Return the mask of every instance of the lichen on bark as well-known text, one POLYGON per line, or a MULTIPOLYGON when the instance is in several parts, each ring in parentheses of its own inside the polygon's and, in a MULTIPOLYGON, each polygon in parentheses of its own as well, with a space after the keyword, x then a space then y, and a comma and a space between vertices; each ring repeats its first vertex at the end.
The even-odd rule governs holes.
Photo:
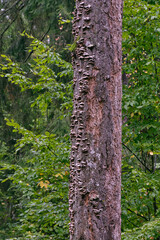
POLYGON ((121 97, 122 93, 121 86, 121 43, 122 21, 122 0, 85 0, 83 1, 77 0, 73 24, 73 32, 76 43, 76 48, 73 54, 74 82, 74 104, 73 113, 71 119, 71 140, 72 144, 70 160, 70 192, 69 196, 70 220, 70 240, 121 240, 120 201, 121 167, 121 97))

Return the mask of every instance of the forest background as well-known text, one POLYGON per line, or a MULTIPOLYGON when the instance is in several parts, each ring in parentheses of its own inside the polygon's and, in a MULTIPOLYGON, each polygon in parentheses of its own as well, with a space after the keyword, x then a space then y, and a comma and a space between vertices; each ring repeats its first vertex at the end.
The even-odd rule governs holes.
MULTIPOLYGON (((0 54, 0 162, 0 239, 16 240, 27 239, 51 239, 60 240, 69 239, 68 194, 69 173, 70 129, 70 118, 72 111, 72 99, 73 95, 72 86, 73 72, 71 62, 71 57, 77 44, 73 42, 71 30, 75 0, 1 0, 0 7, 0 54)), ((160 0, 125 0, 123 15, 123 136, 122 183, 122 239, 126 240, 145 239, 160 239, 160 107, 160 0)))

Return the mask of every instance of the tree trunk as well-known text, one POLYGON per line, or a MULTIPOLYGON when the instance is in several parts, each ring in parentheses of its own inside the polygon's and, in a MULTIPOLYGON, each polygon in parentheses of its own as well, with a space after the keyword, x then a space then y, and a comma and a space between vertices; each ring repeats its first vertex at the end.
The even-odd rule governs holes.
POLYGON ((70 240, 121 240, 121 210, 120 206, 121 178, 121 97, 122 93, 121 86, 121 43, 122 21, 122 0, 85 0, 83 1, 77 0, 73 25, 73 33, 75 37, 76 47, 73 53, 74 81, 74 105, 73 114, 71 120, 71 141, 72 141, 70 173, 70 197, 69 201, 70 209, 70 240))

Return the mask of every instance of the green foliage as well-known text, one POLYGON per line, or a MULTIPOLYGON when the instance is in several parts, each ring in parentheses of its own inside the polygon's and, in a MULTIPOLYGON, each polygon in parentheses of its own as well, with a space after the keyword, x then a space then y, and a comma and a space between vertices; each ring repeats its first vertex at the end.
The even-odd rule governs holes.
POLYGON ((159 186, 160 173, 158 168, 160 149, 160 122, 159 87, 160 68, 159 53, 160 23, 159 21, 160 5, 152 5, 153 1, 136 1, 130 0, 124 2, 123 35, 123 111, 123 143, 124 148, 123 155, 122 178, 122 239, 159 239, 160 233, 160 214, 159 210, 160 206, 160 184, 159 186))
POLYGON ((12 180, 12 188, 18 193, 17 204, 18 209, 19 209, 17 222, 15 230, 22 236, 22 239, 34 239, 38 236, 44 239, 65 239, 68 235, 68 187, 69 165, 68 157, 69 149, 69 145, 67 135, 63 141, 58 138, 53 134, 47 132, 43 135, 36 135, 20 126, 12 120, 12 121, 7 120, 7 125, 14 127, 14 131, 18 131, 22 136, 22 137, 17 144, 16 151, 18 151, 26 145, 30 145, 30 155, 23 158, 23 165, 12 165, 12 166, 3 163, 2 171, 12 167, 14 171, 6 180, 12 180))
POLYGON ((60 51, 64 53, 63 48, 67 44, 71 43, 72 36, 71 35, 71 22, 72 16, 71 14, 74 8, 75 1, 73 0, 68 1, 64 0, 29 0, 25 1, 21 0, 18 1, 14 0, 4 1, 0 2, 0 6, 2 10, 0 16, 1 24, 1 28, 0 32, 1 36, 0 44, 2 53, 8 54, 18 61, 24 61, 28 60, 28 54, 26 49, 29 45, 28 39, 24 36, 17 36, 17 32, 22 32, 25 30, 31 34, 38 39, 44 41, 50 45, 54 45, 60 51), (70 24, 63 24, 68 22, 70 24))
POLYGON ((25 34, 32 39, 29 51, 34 51, 34 57, 32 63, 28 64, 27 68, 27 72, 23 70, 18 63, 15 63, 5 55, 2 55, 6 62, 6 64, 1 64, 1 68, 3 72, 0 77, 6 77, 10 82, 20 86, 22 92, 28 90, 32 91, 32 95, 37 96, 35 99, 32 99, 31 106, 39 109, 43 117, 42 119, 42 123, 46 122, 48 125, 47 117, 51 112, 60 110, 58 113, 59 117, 67 116, 68 110, 66 109, 71 109, 72 105, 72 82, 67 79, 72 79, 72 68, 71 64, 61 59, 59 54, 55 52, 46 45, 36 39, 25 34), (63 114, 59 113, 62 111, 63 114))
MULTIPOLYGON (((40 110, 39 123, 36 127, 34 126, 29 130, 23 127, 12 119, 6 118, 7 125, 13 128, 13 132, 18 133, 19 139, 17 139, 15 147, 15 155, 18 156, 18 162, 11 164, 9 160, 7 163, 1 159, 1 176, 6 176, 6 170, 10 173, 2 180, 2 184, 8 181, 10 184, 7 189, 8 193, 12 191, 11 200, 15 199, 13 206, 11 220, 13 220, 13 212, 15 216, 14 223, 9 228, 11 231, 11 235, 16 237, 12 239, 55 239, 59 240, 68 238, 68 188, 69 166, 69 141, 68 132, 64 135, 62 131, 57 133, 52 129, 49 131, 45 129, 48 123, 48 119, 53 106, 54 112, 58 111, 59 115, 57 117, 61 123, 68 118, 68 110, 72 105, 72 95, 71 82, 67 80, 72 78, 72 68, 70 64, 61 59, 60 55, 38 40, 28 36, 32 39, 31 48, 34 52, 34 57, 32 63, 28 64, 27 71, 24 71, 19 64, 15 63, 6 56, 1 56, 5 59, 5 64, 1 64, 1 76, 7 78, 13 84, 20 86, 22 92, 27 91, 32 91, 36 99, 32 99, 31 107, 40 110)), ((3 157, 6 150, 4 145, 1 151, 3 157)))
MULTIPOLYGON (((70 24, 72 18, 67 9, 74 6, 74 1, 31 0, 25 7, 20 15, 23 25, 36 36, 40 37, 43 29, 51 28, 45 38, 45 42, 53 42, 53 47, 49 48, 46 44, 24 33, 19 37, 23 40, 19 46, 26 45, 30 42, 29 52, 31 59, 29 64, 16 63, 7 56, 2 55, 1 74, 2 80, 9 80, 2 84, 2 89, 6 90, 0 94, 5 99, 7 95, 9 99, 7 103, 10 107, 1 105, 2 112, 8 127, 14 131, 13 135, 10 130, 11 139, 15 144, 14 153, 10 151, 10 145, 3 140, 0 147, 0 221, 5 223, 0 228, 0 238, 13 240, 36 239, 52 239, 61 240, 68 239, 68 190, 69 168, 69 119, 72 107, 72 69, 71 64, 67 62, 68 56, 63 48, 66 43, 70 51, 74 51, 77 42, 71 43, 70 24), (21 119, 22 107, 17 111, 14 102, 18 99, 25 101, 28 97, 28 106, 31 105, 26 115, 27 121, 21 119), (21 90, 21 96, 15 100, 13 87, 21 90), (55 45, 65 56, 66 61, 55 51, 55 45), (36 29, 31 28, 29 19, 32 19, 32 24, 36 29)), ((124 5, 123 30, 123 142, 122 183, 122 239, 126 240, 139 239, 160 239, 160 185, 159 181, 160 177, 159 167, 160 163, 159 157, 160 149, 160 105, 159 97, 160 57, 159 53, 160 25, 159 18, 160 8, 159 1, 149 0, 125 0, 124 5)), ((15 28, 13 25, 5 39, 7 44, 14 35, 15 28)), ((21 54, 14 52, 13 54, 18 59, 23 59, 24 47, 21 54)), ((11 12, 9 18, 13 18, 11 12)))
POLYGON ((160 43, 159 45, 160 31, 159 32, 160 26, 159 17, 160 7, 147 4, 142 1, 127 1, 124 13, 124 22, 123 49, 124 61, 123 69, 128 79, 128 84, 124 86, 123 93, 124 91, 123 104, 123 116, 126 120, 123 128, 125 137, 124 141, 127 142, 131 141, 136 150, 142 149, 146 152, 151 152, 160 153, 160 136, 158 133, 160 129, 159 120, 160 116, 159 97, 159 71, 160 67, 159 54, 160 43))
POLYGON ((158 220, 158 218, 155 220, 153 220, 145 224, 140 228, 142 229, 138 228, 133 230, 128 230, 127 232, 123 233, 122 234, 122 240, 133 240, 137 239, 137 240, 141 239, 145 240, 152 239, 157 239, 160 235, 160 217, 158 220))
POLYGON ((123 178, 122 185, 122 227, 124 231, 128 228, 132 228, 136 226, 138 227, 143 226, 143 224, 155 218, 156 217, 160 216, 159 207, 159 203, 158 199, 160 198, 160 181, 159 183, 160 174, 158 170, 154 174, 150 173, 146 173, 140 169, 136 167, 130 166, 126 160, 125 164, 123 160, 123 165, 122 169, 123 173, 122 178, 123 178))

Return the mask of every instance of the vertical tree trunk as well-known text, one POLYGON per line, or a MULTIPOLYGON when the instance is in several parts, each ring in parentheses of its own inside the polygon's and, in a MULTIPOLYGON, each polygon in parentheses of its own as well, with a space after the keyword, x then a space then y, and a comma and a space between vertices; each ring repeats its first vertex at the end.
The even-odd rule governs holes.
POLYGON ((121 240, 120 194, 121 188, 121 54, 122 10, 122 0, 85 0, 83 1, 77 0, 73 28, 76 44, 76 48, 73 54, 74 80, 74 107, 71 122, 71 142, 72 140, 70 175, 71 175, 70 186, 70 197, 69 201, 70 209, 70 240, 121 240))

